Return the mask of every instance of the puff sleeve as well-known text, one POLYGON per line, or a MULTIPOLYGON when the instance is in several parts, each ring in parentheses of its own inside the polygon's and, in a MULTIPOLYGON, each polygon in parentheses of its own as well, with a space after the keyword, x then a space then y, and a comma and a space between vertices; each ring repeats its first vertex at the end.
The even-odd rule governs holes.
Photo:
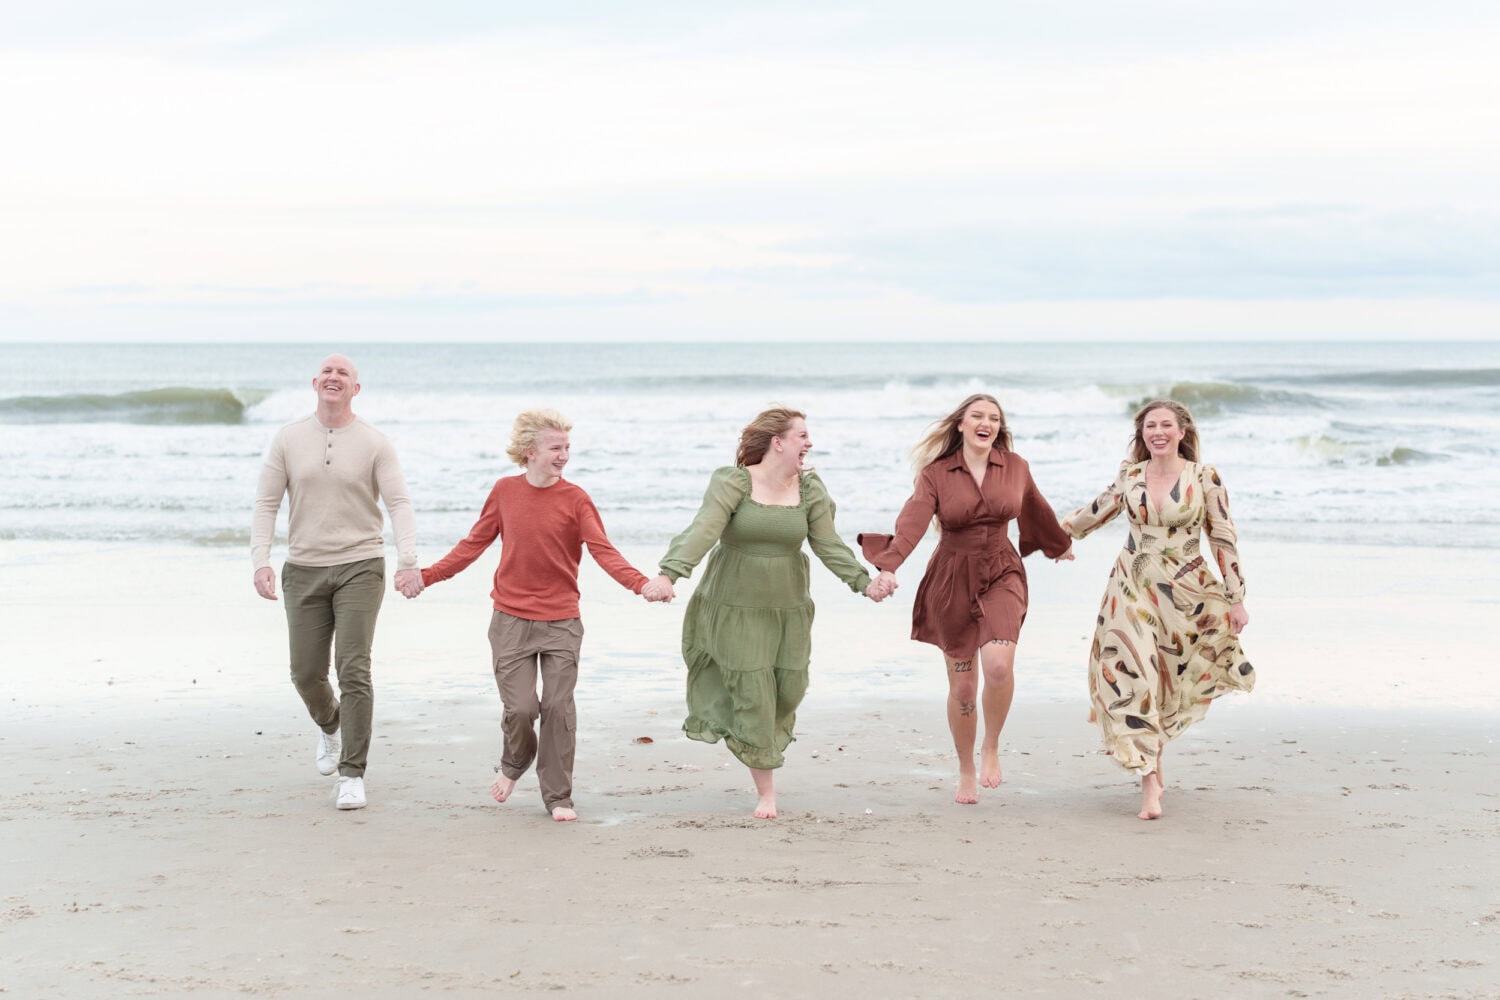
POLYGON ((690 525, 673 539, 659 565, 661 572, 673 582, 690 576, 692 571, 718 541, 735 510, 750 491, 750 475, 745 467, 731 466, 718 469, 712 475, 699 510, 690 525))
POLYGON ((808 543, 819 560, 854 592, 862 593, 870 584, 870 575, 835 529, 836 506, 820 478, 813 472, 806 472, 802 478, 802 491, 807 510, 808 526, 808 543))

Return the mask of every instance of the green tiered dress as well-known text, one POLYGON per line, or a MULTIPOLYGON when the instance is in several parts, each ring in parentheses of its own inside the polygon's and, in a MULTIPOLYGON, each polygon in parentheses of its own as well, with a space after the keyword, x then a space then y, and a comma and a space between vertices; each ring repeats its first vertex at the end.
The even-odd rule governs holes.
POLYGON ((809 592, 809 561, 802 548, 805 539, 821 562, 858 594, 865 591, 871 576, 837 534, 834 524, 835 505, 817 474, 804 471, 797 506, 765 505, 752 500, 749 470, 736 466, 715 471, 693 523, 673 540, 659 568, 672 581, 687 577, 706 553, 710 558, 688 605, 683 623, 682 650, 688 670, 686 694, 689 713, 682 728, 690 738, 712 743, 722 738, 737 758, 751 768, 772 769, 782 765, 784 749, 794 738, 795 713, 807 690, 814 605, 809 592))

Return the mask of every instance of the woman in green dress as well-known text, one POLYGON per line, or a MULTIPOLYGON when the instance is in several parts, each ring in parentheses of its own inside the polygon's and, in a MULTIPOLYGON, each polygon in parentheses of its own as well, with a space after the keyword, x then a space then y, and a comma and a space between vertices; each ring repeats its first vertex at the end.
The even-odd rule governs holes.
POLYGON ((814 606, 809 593, 809 561, 802 548, 805 539, 819 559, 854 591, 879 602, 895 588, 872 579, 834 528, 835 506, 818 475, 803 465, 812 445, 803 412, 775 407, 758 415, 742 432, 734 466, 715 470, 694 522, 673 540, 660 563, 661 575, 649 582, 642 595, 652 600, 671 599, 673 582, 688 576, 706 554, 709 560, 684 616, 682 648, 687 668, 688 715, 682 728, 690 738, 712 743, 721 739, 750 770, 758 797, 756 818, 777 816, 772 771, 783 764, 783 750, 794 738, 795 713, 807 689, 814 606))

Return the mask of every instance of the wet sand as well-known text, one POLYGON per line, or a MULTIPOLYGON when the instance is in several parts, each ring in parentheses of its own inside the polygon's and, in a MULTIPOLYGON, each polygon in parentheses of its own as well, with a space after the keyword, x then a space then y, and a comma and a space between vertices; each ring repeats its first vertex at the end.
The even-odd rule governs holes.
POLYGON ((1092 995, 1115 989, 1193 996, 1491 997, 1500 994, 1500 734, 1492 694, 1455 687, 1483 650, 1477 616, 1500 590, 1484 553, 1388 553, 1261 546, 1260 590, 1252 574, 1250 650, 1262 676, 1254 696, 1226 698, 1169 751, 1164 820, 1139 822, 1131 780, 1096 750, 1078 671, 1109 546, 1091 546, 1074 568, 1032 563, 1034 611, 1023 638, 1020 694, 1003 742, 1006 784, 971 807, 955 806, 936 654, 905 641, 901 599, 877 609, 819 583, 814 685, 778 783, 779 820, 753 821, 749 779, 724 749, 683 739, 674 632, 682 607, 647 608, 592 571, 585 574, 585 659, 575 791, 581 822, 552 824, 528 775, 503 807, 486 795, 498 744, 499 702, 483 669, 484 567, 409 603, 389 596, 376 647, 376 725, 367 810, 339 814, 312 763, 314 732, 286 678, 282 610, 253 597, 247 559, 218 552, 0 543, 5 634, 0 697, 0 991, 27 998, 198 995, 394 996, 562 990, 600 996, 852 996, 1092 995), (1438 600, 1414 572, 1466 581, 1461 599, 1438 600), (1425 625, 1425 641, 1411 635, 1412 600, 1425 625), (1343 566, 1341 592, 1319 580, 1343 566))

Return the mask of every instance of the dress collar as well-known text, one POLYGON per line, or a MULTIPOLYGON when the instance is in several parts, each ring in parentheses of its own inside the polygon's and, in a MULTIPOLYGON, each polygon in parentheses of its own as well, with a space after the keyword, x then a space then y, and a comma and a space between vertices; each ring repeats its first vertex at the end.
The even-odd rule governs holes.
MULTIPOLYGON (((947 459, 946 467, 951 471, 967 471, 962 446, 947 459)), ((988 454, 988 465, 1004 468, 1005 463, 1005 452, 992 447, 988 454)))

